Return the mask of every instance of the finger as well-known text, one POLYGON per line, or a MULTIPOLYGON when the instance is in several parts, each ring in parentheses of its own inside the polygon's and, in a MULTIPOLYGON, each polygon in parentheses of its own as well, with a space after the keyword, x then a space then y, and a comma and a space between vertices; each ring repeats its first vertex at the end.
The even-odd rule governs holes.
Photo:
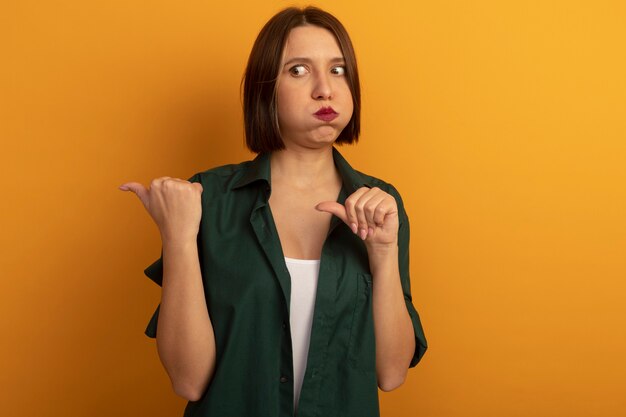
POLYGON ((361 196, 368 192, 370 189, 366 187, 362 187, 352 194, 346 199, 344 203, 346 210, 348 219, 347 223, 355 234, 358 233, 358 225, 359 221, 356 212, 355 204, 359 200, 361 196))
POLYGON ((360 237, 364 240, 367 236, 370 225, 368 224, 367 217, 365 211, 366 204, 373 198, 374 199, 379 190, 372 188, 367 192, 363 194, 355 204, 355 208, 356 214, 358 221, 358 233, 360 237))
POLYGON ((170 177, 159 177, 153 179, 150 184, 150 188, 149 189, 151 190, 156 187, 160 187, 162 185, 166 182, 166 180, 170 179, 170 177))
POLYGON ((315 207, 318 211, 328 212, 338 217, 345 223, 349 225, 348 221, 348 217, 344 206, 336 202, 331 201, 328 201, 317 204, 315 207))
POLYGON ((376 225, 380 227, 383 226, 385 218, 388 214, 393 214, 396 210, 395 204, 388 198, 386 198, 376 207, 374 215, 374 221, 376 225))
MULTIPOLYGON (((367 222, 369 228, 373 229, 376 227, 381 225, 381 222, 377 222, 376 219, 377 213, 384 211, 385 208, 383 204, 386 199, 386 197, 383 193, 379 193, 371 198, 365 205, 364 209, 365 215, 367 222)), ((384 214, 382 217, 384 218, 384 214)))
POLYGON ((172 178, 168 176, 164 176, 162 177, 154 178, 151 182, 151 188, 153 184, 159 185, 167 181, 167 180, 171 180, 172 178))
POLYGON ((201 194, 203 192, 203 188, 202 184, 198 182, 193 182, 195 183, 191 183, 193 187, 197 188, 197 190, 198 188, 201 194))
POLYGON ((203 188, 200 182, 191 182, 191 181, 179 178, 163 177, 161 178, 163 179, 167 179, 171 182, 175 182, 189 184, 193 187, 191 188, 198 189, 202 194, 203 188))
POLYGON ((121 185, 118 189, 125 191, 131 191, 136 194, 138 198, 139 198, 146 208, 148 207, 149 195, 149 191, 140 183, 134 182, 130 182, 121 185))

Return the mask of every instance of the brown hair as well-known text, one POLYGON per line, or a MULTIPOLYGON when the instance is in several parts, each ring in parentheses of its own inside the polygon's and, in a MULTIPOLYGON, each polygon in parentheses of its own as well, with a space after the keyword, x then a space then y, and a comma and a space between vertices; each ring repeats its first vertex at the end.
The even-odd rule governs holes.
POLYGON ((284 9, 272 17, 261 30, 252 48, 243 80, 243 107, 246 145, 252 152, 261 153, 284 149, 284 144, 280 136, 277 113, 276 92, 276 83, 279 72, 283 51, 288 35, 293 28, 309 24, 329 30, 336 38, 345 60, 346 69, 345 74, 352 97, 353 105, 352 117, 335 142, 339 144, 357 142, 360 131, 360 87, 355 53, 347 31, 338 19, 327 12, 312 6, 301 9, 293 7, 284 9))

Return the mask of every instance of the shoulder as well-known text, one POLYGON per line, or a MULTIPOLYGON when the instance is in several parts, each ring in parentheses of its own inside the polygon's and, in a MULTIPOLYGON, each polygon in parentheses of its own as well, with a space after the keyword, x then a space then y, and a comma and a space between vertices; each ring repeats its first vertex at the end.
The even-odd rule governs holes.
POLYGON ((204 180, 225 180, 242 172, 246 170, 254 161, 249 160, 238 163, 227 164, 210 168, 203 171, 198 172, 191 177, 193 178, 204 180))
POLYGON ((213 190, 223 192, 230 190, 249 170, 255 161, 249 160, 238 163, 227 164, 214 167, 195 173, 192 177, 188 178, 190 182, 200 182, 205 190, 213 190))

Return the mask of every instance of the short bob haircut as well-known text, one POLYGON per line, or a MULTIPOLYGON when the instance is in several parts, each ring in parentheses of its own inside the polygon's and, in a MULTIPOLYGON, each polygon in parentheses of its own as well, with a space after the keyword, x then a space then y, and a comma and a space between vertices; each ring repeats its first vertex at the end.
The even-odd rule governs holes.
POLYGON ((348 123, 334 143, 341 144, 357 143, 360 131, 360 89, 356 58, 352 43, 346 30, 339 20, 327 12, 312 6, 301 9, 293 7, 284 9, 272 17, 261 30, 252 48, 243 80, 243 107, 246 145, 254 153, 264 153, 285 148, 280 132, 278 121, 276 93, 276 82, 279 74, 283 51, 288 35, 293 28, 301 26, 312 25, 327 29, 335 36, 345 60, 346 69, 345 74, 352 97, 353 105, 353 115, 348 123))

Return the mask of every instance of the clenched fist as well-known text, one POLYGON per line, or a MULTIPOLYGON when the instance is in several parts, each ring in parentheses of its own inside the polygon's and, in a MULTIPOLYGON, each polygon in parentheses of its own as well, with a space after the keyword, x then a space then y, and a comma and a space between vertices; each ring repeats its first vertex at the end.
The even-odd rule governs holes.
POLYGON ((192 183, 183 179, 167 177, 153 179, 148 190, 142 184, 135 182, 130 182, 120 185, 119 190, 134 192, 141 201, 148 212, 157 225, 161 234, 162 241, 186 242, 191 239, 195 241, 198 233, 202 212, 201 196, 203 189, 201 183, 192 183))

